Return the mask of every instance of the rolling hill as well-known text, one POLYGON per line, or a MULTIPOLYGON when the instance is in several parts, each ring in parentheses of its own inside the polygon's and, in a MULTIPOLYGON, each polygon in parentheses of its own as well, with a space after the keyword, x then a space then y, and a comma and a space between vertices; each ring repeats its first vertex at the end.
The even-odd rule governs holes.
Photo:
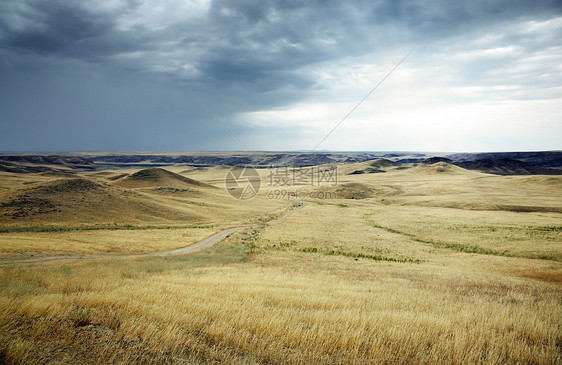
POLYGON ((67 224, 132 224, 150 221, 156 224, 169 221, 194 222, 202 221, 200 216, 181 207, 175 208, 167 205, 162 202, 147 195, 85 178, 59 179, 42 183, 33 184, 4 195, 0 202, 0 223, 10 225, 28 224, 26 223, 57 225, 62 223, 67 224))
POLYGON ((121 178, 115 181, 115 185, 117 185, 128 188, 164 187, 174 187, 178 188, 185 187, 214 188, 213 186, 180 175, 161 168, 150 168, 146 169, 140 170, 130 175, 121 178))

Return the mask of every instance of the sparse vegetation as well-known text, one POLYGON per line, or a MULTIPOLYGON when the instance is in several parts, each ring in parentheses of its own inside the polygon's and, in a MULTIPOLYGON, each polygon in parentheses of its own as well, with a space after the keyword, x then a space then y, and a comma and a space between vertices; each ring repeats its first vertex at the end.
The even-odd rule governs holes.
POLYGON ((20 252, 45 252, 95 254, 138 254, 168 250, 187 246, 199 241, 213 234, 221 229, 216 227, 113 227, 85 227, 85 229, 63 227, 59 229, 50 227, 43 230, 28 230, 24 229, 14 232, 0 234, 0 253, 9 254, 20 252))
POLYGON ((411 234, 399 231, 389 227, 385 227, 374 223, 371 225, 375 228, 382 229, 386 231, 391 233, 405 236, 413 241, 432 245, 433 247, 450 249, 466 253, 473 253, 489 255, 509 256, 508 251, 499 252, 497 251, 489 250, 476 246, 464 245, 460 244, 443 242, 424 239, 422 239, 411 234))
MULTIPOLYGON (((80 205, 43 190, 40 196, 61 211, 44 213, 43 219, 1 217, 0 254, 13 256, 32 251, 40 257, 48 252, 89 254, 158 251, 185 246, 227 227, 246 226, 210 249, 185 256, 95 260, 46 264, 0 266, 0 363, 136 363, 327 364, 413 363, 480 364, 514 363, 537 364, 559 363, 562 339, 562 265, 560 213, 552 210, 519 213, 497 208, 506 203, 548 208, 561 205, 562 197, 550 181, 515 177, 490 176, 453 167, 421 166, 402 170, 389 167, 384 174, 346 174, 367 167, 359 164, 342 168, 340 185, 329 189, 345 192, 336 199, 282 202, 266 199, 269 187, 265 186, 253 202, 235 201, 223 190, 205 186, 220 184, 225 168, 189 169, 193 184, 155 169, 133 179, 131 173, 93 185, 77 183, 89 189, 77 195, 75 183, 62 184, 71 198, 87 196, 80 205), (94 205, 96 197, 128 206, 143 206, 150 214, 121 217, 115 205, 94 205), (109 222, 98 219, 88 223, 80 215, 92 216, 101 206, 115 209, 109 222), (74 209, 77 217, 61 213, 74 209)), ((48 177, 28 188, 26 174, 18 185, 6 179, 0 181, 0 202, 13 201, 12 191, 29 191, 39 186, 53 187, 48 177)))
POLYGON ((78 327, 90 325, 92 322, 92 311, 93 310, 80 308, 75 310, 70 313, 69 318, 73 323, 75 327, 78 327))
POLYGON ((354 258, 361 258, 379 261, 399 262, 406 263, 420 263, 423 261, 418 259, 398 258, 388 257, 377 255, 371 255, 360 253, 349 252, 337 250, 326 250, 322 251, 315 247, 306 247, 295 250, 299 252, 315 253, 319 252, 325 255, 333 255, 349 257, 354 258))

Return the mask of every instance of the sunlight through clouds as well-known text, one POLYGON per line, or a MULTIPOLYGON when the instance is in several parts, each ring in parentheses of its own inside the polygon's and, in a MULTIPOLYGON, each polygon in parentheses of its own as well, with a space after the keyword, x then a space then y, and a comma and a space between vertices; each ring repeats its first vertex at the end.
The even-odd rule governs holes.
POLYGON ((238 141, 181 88, 187 86, 251 149, 312 149, 408 52, 415 50, 322 144, 321 149, 409 150, 423 148, 442 148, 466 151, 481 150, 559 149, 562 126, 560 107, 562 76, 562 8, 557 1, 514 1, 509 7, 494 3, 464 3, 455 5, 441 0, 429 5, 421 1, 288 2, 279 0, 226 2, 206 0, 118 1, 105 0, 94 4, 71 1, 8 0, 0 4, 0 99, 4 101, 0 114, 5 129, 0 141, 6 150, 71 149, 73 144, 88 149, 123 148, 110 141, 127 140, 131 149, 213 150, 239 148, 238 141), (70 140, 59 137, 63 132, 83 128, 87 133, 72 132, 70 140), (122 134, 131 125, 136 125, 134 140, 122 134), (44 123, 51 123, 50 140, 44 139, 44 123), (181 87, 171 72, 185 84, 181 87))

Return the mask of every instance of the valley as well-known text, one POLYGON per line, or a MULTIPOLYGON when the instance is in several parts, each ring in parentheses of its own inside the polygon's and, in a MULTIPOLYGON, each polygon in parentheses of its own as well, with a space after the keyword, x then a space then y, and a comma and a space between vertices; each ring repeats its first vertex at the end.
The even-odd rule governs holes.
POLYGON ((235 199, 224 185, 230 166, 197 167, 178 164, 160 167, 75 169, 64 172, 2 172, 0 183, 0 358, 3 363, 92 363, 92 353, 98 363, 250 364, 267 363, 321 364, 328 363, 556 363, 560 361, 562 302, 562 177, 554 175, 495 175, 462 168, 446 162, 398 164, 385 158, 315 166, 316 171, 334 171, 333 180, 316 183, 283 184, 271 174, 302 172, 303 166, 280 170, 266 167, 256 169, 262 185, 251 199, 235 199))

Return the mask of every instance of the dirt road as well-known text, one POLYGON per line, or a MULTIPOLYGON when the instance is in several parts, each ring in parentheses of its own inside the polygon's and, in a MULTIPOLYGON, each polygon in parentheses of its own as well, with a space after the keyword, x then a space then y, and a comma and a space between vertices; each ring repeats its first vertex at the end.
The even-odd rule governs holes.
MULTIPOLYGON (((19 253, 18 256, 0 258, 0 267, 16 264, 58 263, 71 262, 86 260, 106 258, 116 258, 121 259, 151 257, 155 257, 178 256, 198 252, 209 248, 222 241, 237 231, 250 228, 256 228, 258 225, 249 225, 225 229, 189 246, 184 247, 167 251, 142 254, 114 255, 92 254, 77 254, 50 256, 33 253, 19 253)), ((274 221, 267 223, 271 225, 279 224, 295 212, 305 206, 304 204, 290 211, 274 221)))

